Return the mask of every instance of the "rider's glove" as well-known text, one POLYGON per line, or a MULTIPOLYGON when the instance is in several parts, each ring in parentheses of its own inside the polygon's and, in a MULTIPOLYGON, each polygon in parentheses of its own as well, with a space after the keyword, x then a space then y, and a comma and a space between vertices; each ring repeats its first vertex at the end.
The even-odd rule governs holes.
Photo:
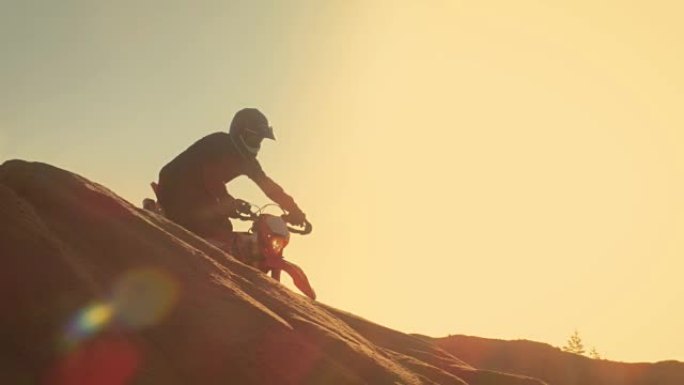
POLYGON ((235 199, 234 203, 235 207, 235 211, 239 214, 251 214, 251 205, 250 203, 240 199, 235 199))
POLYGON ((247 214, 251 212, 251 205, 247 202, 243 200, 239 199, 229 199, 231 200, 226 200, 220 203, 220 207, 222 214, 232 218, 239 218, 241 213, 247 214))
POLYGON ((289 212, 288 213, 285 218, 287 222, 291 224, 299 227, 303 227, 305 225, 306 221, 306 216, 302 211, 298 209, 294 209, 289 212))

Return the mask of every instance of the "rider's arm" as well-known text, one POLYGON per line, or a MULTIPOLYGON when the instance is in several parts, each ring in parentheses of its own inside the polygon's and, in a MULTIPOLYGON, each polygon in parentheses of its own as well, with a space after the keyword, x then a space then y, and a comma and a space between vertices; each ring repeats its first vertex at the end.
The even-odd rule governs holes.
POLYGON ((256 159, 249 163, 246 175, 257 184, 267 197, 277 203, 289 213, 299 213, 303 215, 302 211, 297 205, 291 196, 288 195, 277 183, 267 176, 256 159))

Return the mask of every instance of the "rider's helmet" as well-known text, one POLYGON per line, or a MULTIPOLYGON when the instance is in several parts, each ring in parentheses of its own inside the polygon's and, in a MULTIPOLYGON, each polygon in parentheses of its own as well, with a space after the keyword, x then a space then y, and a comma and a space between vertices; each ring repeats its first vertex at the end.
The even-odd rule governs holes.
POLYGON ((241 155, 244 157, 256 157, 260 149, 261 141, 265 138, 275 140, 273 129, 269 124, 265 115, 255 108, 244 108, 236 113, 231 123, 230 127, 229 134, 241 155))

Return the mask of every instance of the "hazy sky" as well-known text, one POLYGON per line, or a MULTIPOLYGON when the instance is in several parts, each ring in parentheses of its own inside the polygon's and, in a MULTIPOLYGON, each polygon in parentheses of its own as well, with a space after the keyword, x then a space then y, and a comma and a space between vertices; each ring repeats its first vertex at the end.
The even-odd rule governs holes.
MULTIPOLYGON (((0 1, 0 159, 19 158, 43 161, 77 172, 108 187, 135 204, 151 194, 149 184, 167 161, 203 135, 226 128, 234 112, 253 105, 268 114, 279 141, 265 144, 260 159, 267 172, 294 196, 316 227, 311 237, 293 239, 285 254, 307 271, 321 301, 399 330, 437 336, 460 334, 509 339, 526 338, 561 346, 574 329, 606 358, 629 361, 684 360, 684 82, 683 7, 679 1, 403 1, 244 1, 186 2, 0 1)), ((262 204, 267 199, 246 179, 228 185, 232 194, 262 204)))

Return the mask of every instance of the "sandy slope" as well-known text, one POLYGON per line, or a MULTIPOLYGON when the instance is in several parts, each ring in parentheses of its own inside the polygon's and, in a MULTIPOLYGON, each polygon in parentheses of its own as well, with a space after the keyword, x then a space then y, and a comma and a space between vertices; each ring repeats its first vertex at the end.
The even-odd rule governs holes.
POLYGON ((477 370, 434 345, 308 300, 239 262, 172 223, 134 207, 105 188, 76 175, 48 165, 14 160, 0 165, 0 305, 0 384, 365 384, 541 384, 535 379, 477 370))

